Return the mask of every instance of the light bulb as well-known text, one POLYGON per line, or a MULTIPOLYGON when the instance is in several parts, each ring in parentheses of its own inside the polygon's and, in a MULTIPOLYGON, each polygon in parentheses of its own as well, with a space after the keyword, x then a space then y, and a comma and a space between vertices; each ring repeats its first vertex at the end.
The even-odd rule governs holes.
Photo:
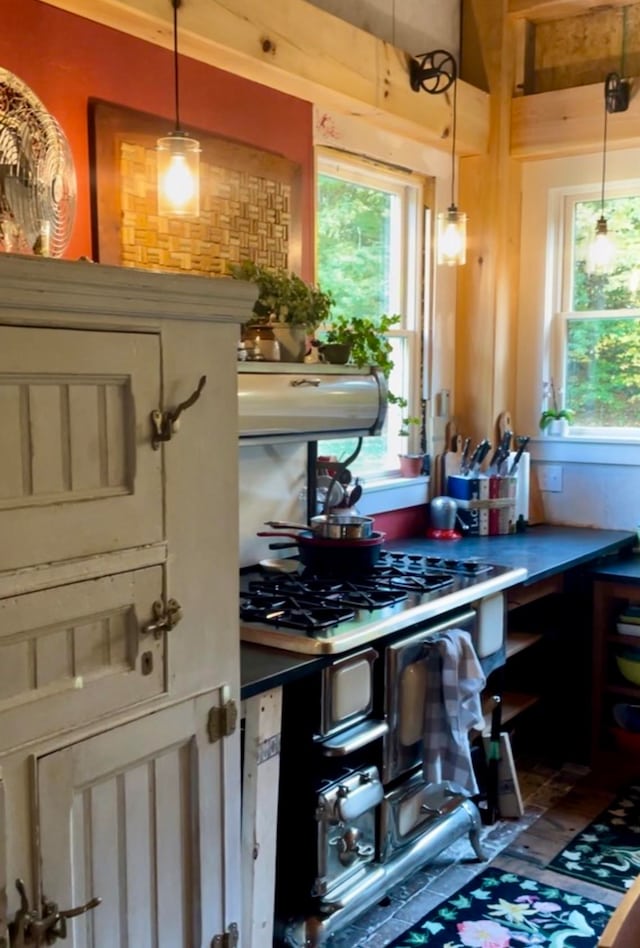
POLYGON ((612 271, 616 253, 615 244, 608 233, 607 222, 604 217, 600 217, 596 225, 596 233, 587 250, 586 272, 590 274, 607 274, 612 271))
POLYGON ((458 211, 455 205, 451 205, 446 213, 438 214, 437 255, 437 262, 448 266, 463 265, 466 261, 466 228, 467 214, 458 211))
POLYGON ((171 158, 169 166, 160 184, 161 188, 167 199, 176 210, 183 208, 193 197, 195 190, 195 182, 185 159, 185 155, 175 155, 171 158))
POLYGON ((157 141, 158 204, 158 213, 162 215, 175 216, 197 216, 199 212, 199 164, 200 146, 198 141, 187 136, 183 132, 176 131, 157 141))

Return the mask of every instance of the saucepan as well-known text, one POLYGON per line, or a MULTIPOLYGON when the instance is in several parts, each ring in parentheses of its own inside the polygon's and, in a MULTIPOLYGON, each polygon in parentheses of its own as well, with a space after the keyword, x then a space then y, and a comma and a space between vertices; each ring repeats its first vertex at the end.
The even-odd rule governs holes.
POLYGON ((264 524, 274 529, 299 529, 307 532, 311 531, 315 536, 327 539, 366 539, 371 537, 373 533, 373 518, 348 515, 327 514, 311 517, 310 525, 284 521, 268 521, 264 524))
POLYGON ((378 562, 385 538, 385 533, 375 532, 369 537, 361 539, 338 539, 317 537, 310 531, 302 531, 298 533, 274 532, 257 532, 258 537, 279 537, 287 536, 294 539, 298 547, 298 553, 301 563, 311 569, 326 573, 350 574, 370 571, 378 562))

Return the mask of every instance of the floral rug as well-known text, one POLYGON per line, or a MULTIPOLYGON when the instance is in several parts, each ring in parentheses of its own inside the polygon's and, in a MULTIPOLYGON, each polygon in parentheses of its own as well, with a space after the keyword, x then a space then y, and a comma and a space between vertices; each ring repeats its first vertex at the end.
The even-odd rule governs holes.
POLYGON ((448 899, 403 935, 389 944, 395 948, 411 948, 425 944, 431 948, 524 948, 529 945, 539 948, 595 948, 612 910, 603 904, 521 876, 489 868, 448 899))
POLYGON ((589 826, 574 837, 571 841, 549 864, 550 869, 624 893, 631 885, 640 872, 640 783, 635 783, 626 787, 616 798, 589 826))

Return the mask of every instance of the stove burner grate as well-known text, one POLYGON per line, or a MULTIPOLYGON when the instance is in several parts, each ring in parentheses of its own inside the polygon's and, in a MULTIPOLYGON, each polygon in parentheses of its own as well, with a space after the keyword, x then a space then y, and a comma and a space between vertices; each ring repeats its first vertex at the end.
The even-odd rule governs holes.
POLYGON ((354 610, 331 602, 330 600, 304 599, 293 596, 270 595, 262 593, 242 593, 241 597, 240 618, 244 621, 255 621, 279 627, 301 630, 310 635, 337 625, 342 622, 352 619, 355 615, 354 610))

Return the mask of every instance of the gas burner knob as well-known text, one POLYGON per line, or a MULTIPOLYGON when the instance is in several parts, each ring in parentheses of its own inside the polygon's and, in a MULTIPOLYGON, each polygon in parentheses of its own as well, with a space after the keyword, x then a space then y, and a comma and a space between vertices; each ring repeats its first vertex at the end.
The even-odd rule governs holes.
POLYGON ((481 569, 481 562, 474 560, 468 560, 466 561, 462 561, 461 566, 466 570, 470 572, 475 572, 481 569))
POLYGON ((422 555, 420 554, 407 554, 407 559, 411 562, 415 563, 419 563, 422 559, 422 555))
POLYGON ((371 775, 367 772, 360 772, 358 776, 361 784, 367 784, 371 782, 371 775))
POLYGON ((459 561, 455 559, 446 559, 443 561, 445 566, 450 569, 454 569, 458 567, 459 563, 459 561))
POLYGON ((433 555, 427 555, 426 558, 426 563, 430 566, 438 565, 441 561, 441 557, 433 555))
POLYGON ((396 553, 392 552, 389 554, 392 560, 394 560, 399 561, 404 559, 406 554, 402 553, 396 553))

